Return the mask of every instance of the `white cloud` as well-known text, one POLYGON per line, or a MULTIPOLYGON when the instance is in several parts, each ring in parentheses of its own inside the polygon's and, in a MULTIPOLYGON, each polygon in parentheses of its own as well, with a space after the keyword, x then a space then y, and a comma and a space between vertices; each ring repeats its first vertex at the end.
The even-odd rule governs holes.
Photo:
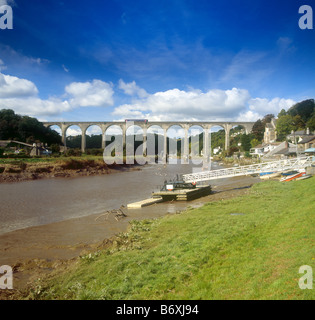
POLYGON ((63 101, 60 99, 55 98, 51 98, 44 100, 39 98, 38 95, 39 91, 34 83, 26 79, 21 79, 13 76, 7 75, 0 73, 0 104, 1 108, 13 109, 16 113, 25 114, 35 116, 50 115, 54 115, 65 111, 69 111, 71 107, 67 101, 63 101))
POLYGON ((102 131, 100 127, 95 125, 93 125, 89 127, 86 132, 87 135, 97 135, 102 134, 102 131))
MULTIPOLYGON (((233 88, 229 90, 223 90, 215 89, 204 92, 197 89, 178 90, 178 88, 149 94, 134 82, 126 83, 120 79, 119 86, 130 98, 131 102, 119 106, 113 109, 112 115, 119 120, 130 118, 147 118, 152 121, 204 121, 208 120, 215 121, 255 121, 259 118, 263 118, 266 114, 271 113, 276 116, 283 109, 288 110, 296 101, 277 97, 272 99, 260 98, 252 98, 247 90, 238 88, 233 88)), ((94 79, 88 82, 73 82, 65 87, 65 95, 58 97, 51 97, 44 99, 39 97, 39 91, 35 84, 31 81, 13 76, 0 73, 0 108, 14 109, 18 113, 43 118, 47 116, 55 116, 82 107, 110 107, 114 105, 114 96, 113 84, 94 79)), ((0 59, 0 66, 4 63, 0 59)))
POLYGON ((67 138, 69 136, 73 136, 82 135, 82 131, 79 126, 73 125, 75 126, 69 126, 71 127, 67 128, 66 133, 67 138))
POLYGON ((69 102, 72 106, 77 107, 101 107, 112 106, 114 102, 113 97, 114 92, 112 88, 112 85, 107 83, 100 80, 95 80, 95 79, 91 82, 74 82, 69 85, 65 87, 65 92, 71 96, 69 102))
POLYGON ((32 116, 52 116, 64 112, 72 110, 71 106, 69 105, 68 101, 63 101, 59 99, 55 99, 51 98, 52 99, 43 100, 37 97, 29 97, 25 98, 18 98, 0 99, 0 104, 1 108, 14 110, 17 114, 24 114, 32 116))
MULTIPOLYGON (((260 98, 252 98, 247 90, 236 88, 229 90, 221 90, 215 89, 204 92, 194 89, 190 89, 186 91, 175 88, 175 89, 149 94, 144 98, 133 101, 133 103, 121 105, 115 108, 112 114, 122 120, 126 118, 147 118, 152 121, 204 121, 208 120, 215 121, 255 121, 262 118, 267 114, 274 114, 276 117, 282 108, 286 110, 297 102, 293 100, 276 97, 272 99, 260 98)), ((125 88, 127 93, 128 88, 130 95, 140 89, 133 81, 125 88)), ((125 84, 122 80, 119 85, 125 84)))
POLYGON ((119 89, 122 89, 126 95, 137 96, 140 98, 144 98, 148 96, 148 93, 143 89, 138 86, 137 86, 135 81, 129 83, 125 83, 121 78, 119 81, 119 89))
POLYGON ((34 83, 26 79, 17 78, 13 76, 0 73, 0 109, 4 108, 11 109, 21 114, 26 114, 32 116, 53 116, 65 112, 70 111, 76 108, 89 106, 94 107, 106 107, 113 104, 113 92, 112 85, 99 80, 84 83, 76 82, 70 84, 64 88, 69 99, 63 99, 55 97, 50 97, 47 99, 42 99, 38 97, 39 91, 34 83))
POLYGON ((119 116, 120 117, 124 119, 133 118, 145 118, 145 114, 141 112, 143 111, 144 111, 143 106, 139 105, 130 105, 126 104, 118 107, 114 109, 113 115, 119 116))
POLYGON ((238 115, 240 111, 244 109, 250 96, 247 90, 234 88, 230 90, 210 90, 205 93, 199 90, 193 90, 185 91, 177 89, 168 90, 163 92, 158 92, 138 101, 133 104, 126 104, 115 108, 113 115, 122 117, 134 117, 141 118, 148 117, 152 120, 159 120, 163 121, 170 120, 204 120, 205 118, 215 120, 213 119, 228 118, 230 119, 238 115))
POLYGON ((259 98, 251 99, 249 102, 249 109, 253 112, 255 112, 263 116, 267 114, 273 114, 277 116, 279 112, 283 109, 287 110, 288 109, 296 103, 297 102, 291 99, 286 99, 277 97, 270 100, 269 100, 265 98, 259 98))
POLYGON ((38 94, 38 90, 34 83, 28 80, 24 79, 20 79, 16 77, 0 73, 0 98, 8 98, 25 97, 34 96, 38 94))
POLYGON ((258 113, 254 112, 250 110, 249 110, 241 113, 240 114, 235 120, 238 121, 245 122, 249 122, 258 121, 256 120, 260 119, 264 117, 258 113))

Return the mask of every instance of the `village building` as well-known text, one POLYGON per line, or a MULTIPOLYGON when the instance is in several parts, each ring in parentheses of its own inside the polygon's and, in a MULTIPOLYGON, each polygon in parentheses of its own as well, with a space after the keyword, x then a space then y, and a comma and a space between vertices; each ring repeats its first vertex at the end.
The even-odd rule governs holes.
POLYGON ((276 141, 277 137, 276 126, 276 119, 272 118, 270 123, 267 123, 265 127, 264 137, 264 141, 262 141, 266 144, 272 143, 276 141))
POLYGON ((286 137, 287 140, 292 142, 294 143, 298 143, 304 139, 313 136, 315 133, 315 132, 311 132, 308 127, 306 130, 301 130, 295 131, 291 130, 293 131, 288 135, 286 137))
POLYGON ((259 158, 264 157, 264 158, 275 157, 287 156, 291 154, 296 153, 296 145, 292 144, 293 143, 281 142, 274 142, 272 143, 264 143, 260 144, 255 147, 250 149, 250 154, 253 156, 258 156, 259 158))

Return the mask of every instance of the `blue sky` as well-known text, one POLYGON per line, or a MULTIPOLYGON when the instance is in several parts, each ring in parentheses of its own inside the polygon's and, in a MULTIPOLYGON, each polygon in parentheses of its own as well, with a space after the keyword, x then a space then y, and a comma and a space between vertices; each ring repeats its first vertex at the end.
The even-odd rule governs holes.
POLYGON ((10 108, 21 114, 31 115, 43 120, 109 121, 130 118, 147 118, 153 120, 256 120, 268 113, 277 114, 283 108, 287 109, 296 102, 315 96, 315 30, 300 30, 298 22, 301 15, 298 11, 301 5, 308 5, 315 9, 315 0, 296 1, 188 0, 148 0, 144 1, 120 0, 63 1, 53 0, 0 0, 0 5, 9 4, 13 10, 13 29, 0 30, 0 108, 10 108))

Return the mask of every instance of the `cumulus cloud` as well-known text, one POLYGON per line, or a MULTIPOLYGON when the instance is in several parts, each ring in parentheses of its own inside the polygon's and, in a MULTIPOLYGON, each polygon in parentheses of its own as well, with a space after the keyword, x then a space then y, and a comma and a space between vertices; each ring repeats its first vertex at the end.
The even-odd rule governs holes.
POLYGON ((261 115, 264 115, 272 113, 276 116, 283 109, 287 110, 288 109, 296 103, 297 102, 291 99, 286 99, 277 97, 270 100, 269 100, 265 98, 259 98, 251 99, 249 102, 249 109, 253 112, 255 112, 261 115))
POLYGON ((145 98, 139 100, 132 104, 125 104, 114 109, 113 115, 124 117, 125 115, 144 118, 143 117, 149 116, 151 120, 159 120, 163 121, 170 120, 204 120, 206 117, 212 119, 218 119, 227 117, 232 118, 237 115, 245 106, 250 97, 247 90, 234 88, 230 90, 211 90, 204 92, 197 90, 191 90, 187 91, 176 89, 159 92, 149 95, 145 98))
POLYGON ((0 73, 0 98, 6 98, 25 97, 34 96, 38 94, 38 90, 34 83, 28 80, 24 79, 20 79, 16 77, 8 75, 5 75, 0 73))
POLYGON ((91 82, 74 82, 69 85, 65 87, 65 92, 71 96, 70 104, 75 107, 101 107, 112 106, 114 102, 113 97, 114 92, 112 88, 112 85, 107 83, 100 80, 94 80, 91 82))
POLYGON ((181 121, 219 121, 223 120, 228 121, 255 121, 262 118, 267 114, 273 113, 276 116, 283 109, 287 110, 297 102, 293 100, 276 97, 272 99, 260 98, 252 98, 250 94, 247 90, 238 88, 233 88, 229 90, 223 90, 215 89, 204 92, 196 89, 182 90, 176 89, 178 88, 152 94, 147 93, 142 99, 138 93, 141 88, 137 86, 134 81, 127 84, 120 79, 119 86, 127 94, 133 96, 137 95, 139 99, 133 99, 132 103, 120 105, 113 110, 112 115, 118 117, 117 121, 127 118, 147 118, 153 121, 170 121, 174 120, 181 121))
POLYGON ((74 136, 81 135, 82 133, 82 129, 81 131, 80 127, 76 126, 72 126, 68 128, 66 132, 66 136, 74 136))
POLYGON ((12 109, 18 113, 34 116, 52 116, 75 109, 75 108, 91 106, 92 107, 105 107, 113 105, 113 92, 112 85, 99 80, 94 80, 91 82, 74 82, 65 87, 66 99, 57 97, 50 97, 47 99, 42 99, 38 96, 39 91, 34 83, 26 79, 17 78, 13 76, 0 73, 0 104, 1 108, 12 109))
POLYGON ((256 112, 250 111, 252 110, 246 110, 248 111, 241 112, 237 118, 235 119, 236 121, 247 122, 253 122, 258 120, 259 119, 263 118, 264 117, 260 114, 256 112))
MULTIPOLYGON (((111 110, 115 120, 122 120, 128 118, 147 118, 152 121, 237 121, 255 121, 269 113, 277 114, 283 109, 288 110, 295 102, 294 100, 276 97, 272 99, 260 98, 253 98, 246 89, 234 88, 227 90, 212 89, 205 92, 195 89, 181 90, 177 88, 150 94, 138 86, 135 81, 127 83, 120 79, 118 86, 130 99, 130 103, 123 104, 111 110)), ((98 80, 83 82, 73 82, 65 87, 64 94, 58 97, 40 98, 38 89, 32 81, 0 73, 0 108, 12 109, 19 113, 39 117, 54 116, 83 107, 114 107, 114 93, 113 84, 98 80)))
POLYGON ((129 83, 125 83, 121 78, 119 81, 119 89, 121 89, 123 90, 125 94, 132 96, 137 96, 140 98, 144 98, 148 96, 148 93, 143 89, 138 86, 137 85, 135 81, 133 81, 129 83))
POLYGON ((276 118, 278 114, 282 109, 287 110, 297 102, 291 99, 286 99, 277 97, 270 100, 265 98, 256 98, 248 100, 248 109, 243 111, 236 119, 236 121, 255 121, 263 118, 267 114, 274 114, 276 118))
POLYGON ((0 99, 1 108, 10 109, 14 110, 16 113, 29 115, 32 116, 52 116, 64 112, 72 110, 71 106, 69 105, 68 101, 63 101, 59 99, 53 98, 45 100, 41 99, 37 97, 28 97, 26 98, 16 98, 0 99))

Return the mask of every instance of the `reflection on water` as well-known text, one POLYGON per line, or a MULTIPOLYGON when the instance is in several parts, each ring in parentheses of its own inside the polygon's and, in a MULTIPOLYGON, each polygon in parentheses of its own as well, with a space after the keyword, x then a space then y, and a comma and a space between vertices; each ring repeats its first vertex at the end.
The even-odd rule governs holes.
MULTIPOLYGON (((96 214, 101 214, 109 210, 118 208, 122 205, 127 206, 127 204, 151 197, 151 193, 163 186, 164 180, 173 179, 178 174, 192 173, 193 169, 192 165, 165 165, 151 164, 141 167, 141 171, 119 172, 107 175, 72 178, 60 178, 0 184, 0 217, 1 221, 0 234, 27 227, 40 225, 96 214)), ((166 213, 176 213, 176 211, 185 209, 190 203, 170 202, 139 209, 128 210, 128 216, 136 217, 145 214, 148 218, 159 216, 166 213)))

